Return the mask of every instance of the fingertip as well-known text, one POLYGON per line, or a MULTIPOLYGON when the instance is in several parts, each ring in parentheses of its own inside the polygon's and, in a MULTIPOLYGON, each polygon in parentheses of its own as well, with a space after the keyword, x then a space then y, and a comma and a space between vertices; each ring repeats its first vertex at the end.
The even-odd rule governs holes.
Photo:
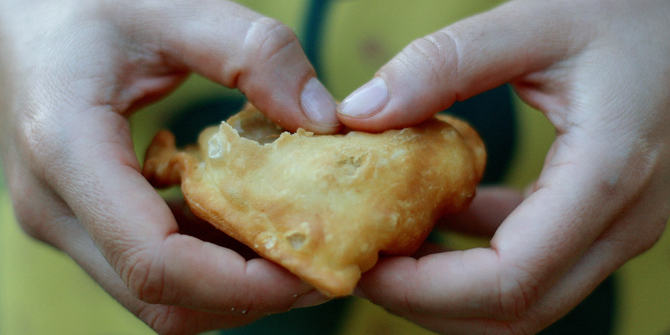
POLYGON ((316 290, 312 290, 297 297, 296 301, 293 304, 289 309, 303 308, 316 306, 322 304, 331 300, 332 299, 328 297, 316 290))
POLYGON ((397 126, 397 122, 389 122, 387 113, 383 112, 388 104, 390 99, 390 94, 388 84, 384 78, 377 76, 357 89, 346 97, 337 108, 337 116, 344 125, 352 129, 373 132, 380 132, 397 126))
POLYGON ((389 99, 389 92, 387 83, 382 77, 376 77, 371 80, 357 89, 344 99, 338 109, 338 113, 343 117, 355 119, 364 119, 372 117, 385 107, 389 99))
POLYGON ((316 77, 312 77, 305 84, 300 95, 300 103, 303 112, 308 121, 304 128, 317 133, 333 133, 340 129, 341 125, 336 115, 337 104, 332 96, 321 82, 316 77))
POLYGON ((343 127, 336 115, 337 104, 331 94, 312 73, 303 80, 304 84, 288 84, 278 87, 271 85, 252 90, 247 90, 245 94, 251 103, 276 124, 289 131, 295 131, 300 128, 318 134, 329 134, 336 133, 343 127))
POLYGON ((166 262, 162 272, 155 275, 161 278, 161 287, 165 287, 164 295, 152 301, 164 304, 174 304, 207 310, 224 310, 233 306, 247 310, 272 313, 286 311, 298 297, 312 290, 312 287, 279 266, 262 258, 258 258, 247 261, 234 251, 211 244, 190 236, 175 233, 171 235, 162 252, 162 257, 166 262))
POLYGON ((403 86, 403 81, 395 79, 392 75, 382 72, 346 97, 338 108, 337 113, 339 120, 346 126, 352 129, 373 132, 379 132, 391 129, 397 129, 415 125, 431 117, 438 110, 433 108, 426 108, 433 105, 432 99, 415 99, 418 97, 429 96, 428 92, 420 92, 403 86))

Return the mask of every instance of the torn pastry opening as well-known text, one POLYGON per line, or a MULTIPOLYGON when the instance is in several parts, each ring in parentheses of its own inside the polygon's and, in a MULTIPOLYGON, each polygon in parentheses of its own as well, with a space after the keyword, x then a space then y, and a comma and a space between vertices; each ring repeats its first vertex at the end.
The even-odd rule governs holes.
POLYGON ((274 142, 285 130, 271 121, 261 113, 254 109, 252 105, 248 104, 240 113, 234 115, 227 120, 228 124, 237 131, 240 137, 255 141, 261 144, 266 144, 274 142))

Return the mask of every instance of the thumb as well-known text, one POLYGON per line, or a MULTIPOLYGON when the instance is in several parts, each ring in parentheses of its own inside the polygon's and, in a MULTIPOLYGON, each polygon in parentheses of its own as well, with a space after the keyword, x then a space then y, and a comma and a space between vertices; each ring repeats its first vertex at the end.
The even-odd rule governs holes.
POLYGON ((176 0, 167 5, 162 2, 140 2, 134 5, 129 14, 125 8, 120 16, 123 24, 135 37, 155 48, 171 63, 196 72, 228 87, 240 89, 248 99, 270 118, 284 127, 291 130, 301 127, 320 133, 335 132, 339 126, 335 111, 336 104, 332 96, 319 81, 294 32, 286 25, 230 1, 212 0, 199 1, 195 6, 192 1, 176 0))
POLYGON ((585 44, 587 34, 578 27, 577 13, 560 2, 521 1, 511 2, 489 11, 463 20, 412 42, 378 71, 373 79, 345 98, 338 109, 338 116, 341 122, 350 128, 373 131, 404 127, 419 123, 456 102, 464 100, 527 74, 543 69, 569 56, 585 44))

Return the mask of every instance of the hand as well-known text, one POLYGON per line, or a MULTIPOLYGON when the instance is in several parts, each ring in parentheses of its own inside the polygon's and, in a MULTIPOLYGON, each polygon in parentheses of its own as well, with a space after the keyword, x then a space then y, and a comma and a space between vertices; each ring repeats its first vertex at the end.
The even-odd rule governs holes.
POLYGON ((310 287, 276 265, 260 258, 247 261, 234 251, 180 233, 175 218, 165 202, 142 177, 131 143, 127 116, 139 106, 169 93, 192 70, 224 85, 238 88, 274 120, 291 130, 301 126, 317 132, 332 132, 338 128, 334 100, 317 79, 294 34, 285 26, 233 3, 220 0, 163 2, 159 1, 11 1, 0 3, 0 78, 2 90, 0 116, 2 160, 18 220, 27 233, 66 252, 119 302, 160 333, 190 333, 247 323, 267 314, 318 302, 319 296, 310 287))
POLYGON ((631 258, 653 246, 661 234, 670 215, 670 43, 670 2, 659 0, 629 1, 582 0, 541 1, 519 0, 467 19, 415 41, 379 70, 374 79, 345 99, 338 110, 340 120, 349 127, 376 131, 418 123, 454 103, 510 81, 522 99, 542 111, 555 127, 557 135, 538 180, 520 204, 514 208, 521 196, 505 191, 482 192, 467 215, 450 223, 452 227, 493 236, 489 248, 439 253, 419 258, 397 257, 384 260, 362 278, 358 291, 368 299, 426 327, 451 334, 532 334, 563 316, 593 290, 607 276, 631 258))

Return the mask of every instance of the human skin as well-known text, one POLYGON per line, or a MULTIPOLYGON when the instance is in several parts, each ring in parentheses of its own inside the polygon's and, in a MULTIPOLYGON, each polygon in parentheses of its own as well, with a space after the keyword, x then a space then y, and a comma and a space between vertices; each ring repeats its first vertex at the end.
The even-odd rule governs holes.
MULTIPOLYGON (((457 101, 511 81, 522 99, 541 110, 554 125, 558 134, 542 173, 525 198, 508 189, 481 191, 467 214, 446 223, 448 227, 493 237, 489 248, 437 253, 418 258, 399 257, 386 259, 361 279, 359 294, 426 327, 451 334, 532 333, 553 322, 584 298, 600 281, 626 261, 655 244, 670 214, 670 115, 670 41, 667 37, 670 9, 667 1, 581 0, 544 1, 514 1, 492 11, 465 20, 410 45, 377 73, 372 97, 345 99, 336 117, 350 128, 375 131, 415 124, 457 101)), ((133 153, 126 118, 138 106, 166 95, 192 70, 226 86, 237 87, 273 119, 291 130, 301 126, 321 133, 338 129, 332 98, 312 84, 312 93, 302 93, 314 74, 292 33, 283 26, 226 1, 151 1, 6 1, 0 2, 0 140, 2 159, 18 220, 25 232, 67 253, 119 302, 160 333, 189 333, 244 324, 270 313, 320 302, 320 297, 290 274, 263 259, 246 260, 234 251, 178 233, 174 214, 139 174, 139 166, 133 153)))
POLYGON ((338 109, 341 122, 350 128, 377 131, 416 124, 454 103, 509 81, 523 100, 541 111, 554 126, 557 134, 539 177, 523 197, 511 190, 499 189, 481 195, 469 212, 446 223, 447 227, 492 237, 489 248, 437 253, 419 258, 395 257, 384 260, 361 278, 358 294, 427 328, 450 334, 533 334, 556 320, 584 299, 601 281, 627 261, 651 247, 660 238, 670 214, 670 40, 670 2, 661 0, 568 0, 552 1, 518 0, 454 24, 411 43, 377 72, 375 78, 345 99, 338 109))
POLYGON ((339 126, 332 97, 318 81, 293 32, 284 25, 235 4, 221 0, 189 1, 75 1, 1 1, 0 5, 0 128, 2 163, 20 227, 30 235, 67 253, 121 304, 161 334, 191 333, 246 324, 265 315, 324 301, 323 297, 291 274, 271 262, 259 258, 247 260, 233 250, 181 233, 168 205, 143 178, 132 147, 127 117, 140 106, 168 94, 191 70, 229 87, 237 87, 271 118, 290 130, 301 126, 318 133, 335 131, 339 126))

